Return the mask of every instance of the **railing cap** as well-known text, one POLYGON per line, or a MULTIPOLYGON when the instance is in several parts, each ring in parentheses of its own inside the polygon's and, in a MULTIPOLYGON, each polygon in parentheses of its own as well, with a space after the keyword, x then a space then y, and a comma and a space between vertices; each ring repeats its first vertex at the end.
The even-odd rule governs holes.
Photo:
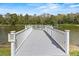
POLYGON ((65 32, 70 32, 70 30, 65 30, 65 32))
POLYGON ((10 31, 11 34, 15 33, 17 31, 10 31))

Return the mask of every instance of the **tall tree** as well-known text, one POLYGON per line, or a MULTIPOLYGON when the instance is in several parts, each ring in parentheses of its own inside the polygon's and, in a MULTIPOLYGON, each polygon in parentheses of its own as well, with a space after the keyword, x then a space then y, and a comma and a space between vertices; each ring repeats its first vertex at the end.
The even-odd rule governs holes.
POLYGON ((29 22, 29 15, 27 13, 24 17, 25 24, 28 24, 29 22))

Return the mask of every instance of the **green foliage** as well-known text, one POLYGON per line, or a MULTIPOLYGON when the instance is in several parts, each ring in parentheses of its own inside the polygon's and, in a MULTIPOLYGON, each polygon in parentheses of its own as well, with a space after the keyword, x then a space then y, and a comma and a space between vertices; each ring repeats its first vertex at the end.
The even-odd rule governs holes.
POLYGON ((31 24, 43 24, 47 25, 45 24, 50 25, 63 24, 79 24, 79 14, 77 13, 75 14, 71 13, 66 15, 62 14, 55 15, 47 14, 43 14, 38 16, 35 14, 36 15, 31 15, 25 14, 27 15, 21 15, 23 14, 17 15, 16 13, 12 14, 8 13, 6 14, 3 16, 4 15, 0 15, 0 24, 10 25, 14 26, 18 24, 23 25, 28 24, 26 25, 31 24))

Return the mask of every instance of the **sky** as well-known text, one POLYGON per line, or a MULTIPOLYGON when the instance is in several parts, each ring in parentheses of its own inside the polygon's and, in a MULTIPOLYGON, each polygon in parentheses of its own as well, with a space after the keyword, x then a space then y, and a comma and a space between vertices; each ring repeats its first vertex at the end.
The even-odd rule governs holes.
POLYGON ((23 15, 27 14, 32 15, 36 14, 39 15, 45 13, 54 14, 52 15, 62 14, 75 13, 79 13, 79 3, 0 3, 0 14, 4 14, 3 15, 7 13, 12 13, 23 14, 23 15))

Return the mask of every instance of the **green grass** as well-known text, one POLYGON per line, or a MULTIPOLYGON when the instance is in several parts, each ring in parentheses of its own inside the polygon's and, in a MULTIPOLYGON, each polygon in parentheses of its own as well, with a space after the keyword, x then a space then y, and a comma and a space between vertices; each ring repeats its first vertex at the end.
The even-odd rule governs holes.
POLYGON ((0 56, 10 56, 10 48, 3 48, 5 47, 2 48, 1 46, 0 51, 0 56))
POLYGON ((78 24, 60 24, 58 27, 58 29, 63 30, 70 30, 77 31, 78 30, 79 32, 79 26, 75 26, 78 24))
POLYGON ((79 51, 75 51, 77 50, 70 52, 70 56, 79 56, 79 51))

